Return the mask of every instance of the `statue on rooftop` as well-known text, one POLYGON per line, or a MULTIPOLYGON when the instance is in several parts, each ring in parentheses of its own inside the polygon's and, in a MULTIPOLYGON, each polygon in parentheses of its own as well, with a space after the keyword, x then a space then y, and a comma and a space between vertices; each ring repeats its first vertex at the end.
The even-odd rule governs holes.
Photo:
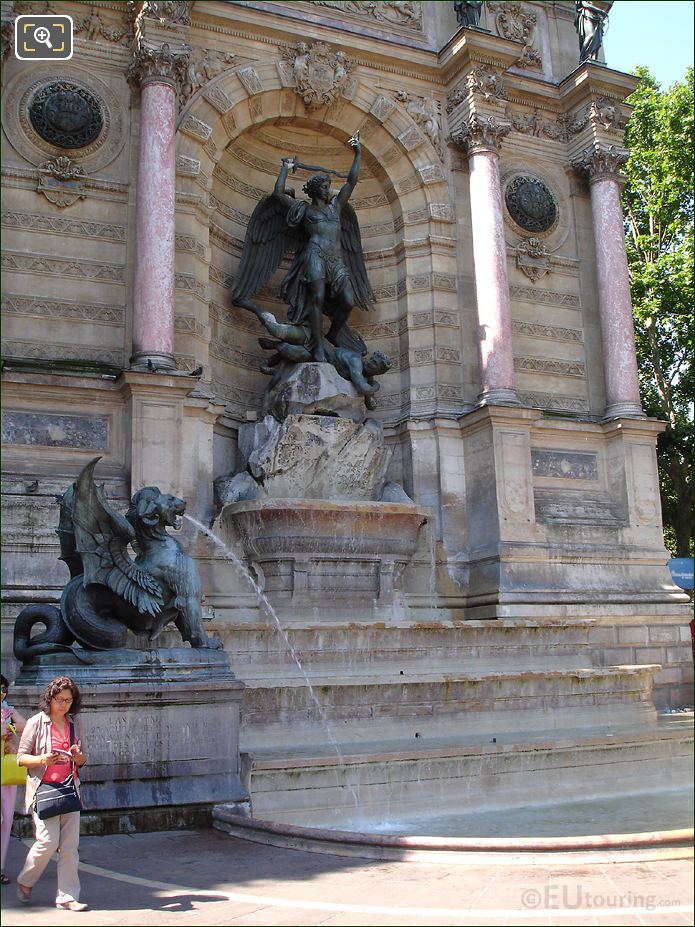
POLYGON ((454 7, 457 17, 457 22, 465 28, 470 27, 478 27, 480 22, 480 17, 482 5, 482 0, 455 0, 454 7))
POLYGON ((598 61, 608 18, 608 8, 610 4, 605 3, 589 2, 589 0, 576 0, 575 25, 579 38, 580 54, 580 64, 589 60, 598 61))

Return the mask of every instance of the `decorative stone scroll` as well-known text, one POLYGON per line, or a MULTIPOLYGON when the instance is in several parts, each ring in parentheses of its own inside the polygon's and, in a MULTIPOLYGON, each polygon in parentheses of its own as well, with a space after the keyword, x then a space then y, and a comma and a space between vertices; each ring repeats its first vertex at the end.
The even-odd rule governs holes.
POLYGON ((190 25, 189 8, 192 4, 186 0, 145 0, 143 7, 143 16, 155 20, 163 27, 173 29, 181 26, 190 25))
POLYGON ((124 9, 123 15, 127 21, 123 29, 113 28, 112 24, 102 20, 100 13, 95 6, 91 6, 90 11, 82 18, 75 17, 73 12, 74 30, 75 35, 82 35, 84 39, 95 42, 103 39, 109 42, 127 45, 132 41, 132 22, 129 8, 124 9))
POLYGON ((488 3, 488 7, 495 13, 495 23, 497 34, 506 39, 523 45, 523 49, 519 58, 515 63, 518 68, 542 69, 542 59, 535 47, 537 31, 537 14, 519 3, 505 2, 503 3, 488 3))
POLYGON ((506 99, 506 89, 500 72, 491 68, 477 67, 470 71, 463 82, 458 85, 448 94, 446 110, 449 115, 458 105, 468 98, 469 94, 481 95, 486 101, 500 101, 506 99))
POLYGON ((544 115, 537 107, 532 110, 512 110, 508 108, 505 114, 510 121, 514 130, 529 135, 546 138, 555 141, 565 141, 568 137, 568 128, 564 114, 552 114, 544 115))
POLYGON ((225 52, 214 50, 197 48, 192 51, 181 84, 179 100, 181 106, 195 93, 210 81, 228 68, 233 66, 233 62, 236 56, 233 52, 225 52))
POLYGON ((476 67, 467 75, 466 82, 468 90, 482 96, 487 100, 502 100, 506 98, 506 89, 500 72, 490 68, 476 67))
POLYGON ((451 141, 456 145, 471 154, 481 151, 491 151, 498 152, 502 141, 511 130, 511 124, 505 120, 500 120, 493 116, 485 116, 475 112, 459 131, 451 136, 451 141))
POLYGON ((439 102, 431 97, 423 97, 404 91, 396 91, 396 100, 404 107, 406 112, 426 136, 441 158, 442 154, 441 129, 441 116, 439 102))
POLYGON ((592 181, 605 178, 610 178, 621 181, 620 169, 627 161, 629 157, 629 150, 597 142, 593 146, 584 150, 579 157, 572 161, 572 166, 575 171, 592 181))
POLYGON ((622 133, 627 121, 616 102, 604 96, 594 99, 579 111, 568 121, 567 128, 568 136, 576 135, 584 129, 589 124, 595 129, 612 132, 622 133))
POLYGON ((282 48, 282 54, 291 69, 290 83, 302 98, 305 105, 309 111, 334 104, 347 89, 350 75, 354 64, 343 51, 336 51, 323 42, 317 42, 310 46, 303 41, 292 46, 282 48))

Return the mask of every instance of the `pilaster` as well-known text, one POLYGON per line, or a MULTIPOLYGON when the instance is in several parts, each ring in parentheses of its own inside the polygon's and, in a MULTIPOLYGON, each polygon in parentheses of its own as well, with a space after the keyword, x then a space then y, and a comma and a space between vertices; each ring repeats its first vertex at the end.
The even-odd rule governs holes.
POLYGON ((124 372, 118 381, 126 408, 130 431, 126 443, 127 463, 131 478, 131 492, 149 484, 187 500, 187 512, 200 520, 206 520, 212 512, 213 460, 213 432, 215 423, 225 407, 196 392, 197 378, 178 374, 150 373, 131 370, 124 372))

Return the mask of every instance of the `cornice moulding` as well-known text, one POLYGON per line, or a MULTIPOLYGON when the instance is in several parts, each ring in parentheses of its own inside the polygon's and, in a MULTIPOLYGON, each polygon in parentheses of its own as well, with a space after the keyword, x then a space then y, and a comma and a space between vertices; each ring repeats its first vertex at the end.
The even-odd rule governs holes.
POLYGON ((478 30, 460 28, 444 46, 439 53, 439 64, 444 80, 448 83, 456 80, 466 69, 478 65, 486 65, 506 71, 515 64, 519 57, 519 44, 510 40, 478 30))
POLYGON ((407 41, 407 56, 404 56, 404 46, 394 41, 381 41, 376 45, 373 36, 368 36, 365 29, 354 30, 346 27, 303 21, 295 14, 285 8, 258 5, 253 8, 238 3, 222 4, 205 3, 194 7, 192 13, 192 24, 187 30, 188 42, 195 45, 195 29, 206 30, 252 42, 283 46, 291 45, 297 41, 307 39, 308 33, 312 41, 321 41, 337 47, 355 60, 355 64, 442 83, 436 48, 407 41))
POLYGON ((577 106, 595 96, 602 95, 608 95, 620 100, 624 100, 636 89, 640 82, 638 77, 618 71, 590 62, 586 62, 575 70, 559 83, 558 87, 560 99, 566 108, 577 106))

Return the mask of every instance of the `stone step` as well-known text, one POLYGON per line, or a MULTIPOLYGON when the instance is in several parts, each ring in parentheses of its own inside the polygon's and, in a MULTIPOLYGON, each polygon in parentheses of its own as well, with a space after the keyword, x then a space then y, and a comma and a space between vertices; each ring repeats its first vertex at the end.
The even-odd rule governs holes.
POLYGON ((686 723, 654 725, 651 730, 637 724, 612 724, 612 729, 592 727, 575 733, 550 729, 498 737, 496 742, 483 741, 481 734, 450 733, 430 742, 395 740, 382 743, 345 743, 341 756, 328 746, 260 752, 254 755, 251 776, 251 791, 254 816, 279 822, 360 830, 359 820, 394 819, 423 812, 476 810, 577 800, 577 796, 605 797, 683 787, 691 781, 693 754, 692 714, 686 723))
POLYGON ((409 655, 397 660, 369 660, 360 654, 345 662, 330 662, 323 660, 315 663, 263 664, 236 664, 236 676, 252 687, 273 685, 277 679, 284 685, 327 685, 339 681, 382 683, 447 680, 461 677, 482 679, 491 676, 517 675, 521 672, 541 673, 593 671, 596 667, 586 661, 586 655, 573 653, 565 655, 538 656, 524 660, 521 670, 519 660, 485 654, 485 659, 458 655, 450 656, 446 659, 439 653, 435 659, 427 655, 409 655))
POLYGON ((316 675, 311 680, 311 690, 302 679, 259 679, 245 689, 242 716, 242 750, 270 744, 315 743, 325 740, 362 740, 388 736, 413 736, 424 727, 439 730, 442 725, 455 725, 461 733, 513 731, 565 726, 568 730, 599 724, 616 715, 624 723, 654 723, 655 713, 651 696, 653 666, 618 666, 571 670, 490 672, 486 674, 462 673, 448 675, 335 677, 316 675))
POLYGON ((550 658, 570 659, 573 667, 577 658, 586 665, 586 653, 596 650, 589 640, 594 621, 570 622, 465 622, 456 624, 443 622, 425 624, 347 625, 304 627, 285 625, 281 634, 273 625, 242 625, 226 626, 221 630, 234 658, 235 671, 242 677, 253 666, 291 666, 297 657, 305 667, 323 663, 372 664, 387 660, 428 660, 457 659, 469 661, 491 660, 512 661, 514 666, 525 665, 534 660, 550 658))

